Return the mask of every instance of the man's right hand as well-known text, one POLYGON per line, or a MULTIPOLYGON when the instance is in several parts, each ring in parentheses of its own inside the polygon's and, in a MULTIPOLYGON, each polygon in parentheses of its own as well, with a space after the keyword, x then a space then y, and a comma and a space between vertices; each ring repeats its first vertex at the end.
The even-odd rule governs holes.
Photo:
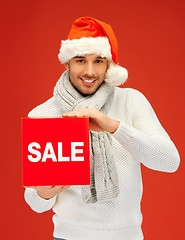
POLYGON ((40 197, 44 199, 48 200, 53 197, 60 192, 61 192, 70 187, 70 185, 61 185, 59 186, 33 186, 29 187, 35 189, 40 197))

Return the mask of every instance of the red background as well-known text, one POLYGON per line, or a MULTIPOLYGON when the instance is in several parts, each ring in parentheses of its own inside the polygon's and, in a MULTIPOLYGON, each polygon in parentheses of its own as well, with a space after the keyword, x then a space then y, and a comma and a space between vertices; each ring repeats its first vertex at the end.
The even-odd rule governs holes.
POLYGON ((66 38, 72 23, 77 18, 83 16, 91 16, 111 24, 117 37, 119 45, 119 63, 127 68, 129 72, 129 78, 125 86, 138 89, 148 98, 162 124, 178 148, 181 158, 181 164, 177 172, 171 174, 158 172, 142 167, 144 186, 144 191, 142 203, 142 210, 144 217, 142 228, 146 240, 165 240, 184 239, 185 193, 184 189, 185 175, 185 167, 184 162, 185 152, 184 148, 185 120, 184 107, 185 103, 184 92, 184 85, 185 73, 184 69, 185 57, 185 16, 184 12, 185 4, 184 0, 145 0, 137 1, 93 0, 73 0, 69 1, 55 0, 20 0, 12 1, 1 1, 0 17, 1 31, 1 99, 1 172, 1 239, 29 240, 52 239, 53 225, 51 219, 52 211, 41 214, 34 213, 25 202, 23 196, 21 154, 21 117, 25 117, 32 108, 50 98, 55 84, 64 69, 57 59, 61 40, 66 38))

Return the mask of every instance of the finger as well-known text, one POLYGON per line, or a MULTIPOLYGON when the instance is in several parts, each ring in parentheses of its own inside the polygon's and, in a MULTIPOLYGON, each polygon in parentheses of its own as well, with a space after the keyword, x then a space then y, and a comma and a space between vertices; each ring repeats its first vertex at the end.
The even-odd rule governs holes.
POLYGON ((69 112, 62 115, 62 116, 66 117, 67 116, 73 116, 75 114, 73 112, 69 112))
POLYGON ((61 189, 65 190, 66 189, 70 187, 71 186, 66 185, 61 188, 61 189))
POLYGON ((84 113, 82 112, 78 112, 80 113, 76 113, 76 117, 79 118, 89 118, 89 114, 85 112, 84 113))
POLYGON ((64 117, 78 117, 76 118, 85 117, 89 117, 89 112, 87 110, 79 109, 72 112, 69 112, 62 115, 64 117))
POLYGON ((37 187, 35 186, 22 186, 25 188, 31 188, 35 189, 37 187))
POLYGON ((58 185, 54 187, 57 189, 62 189, 60 188, 70 187, 72 185, 58 185))
POLYGON ((69 187, 67 186, 55 186, 54 188, 50 189, 49 193, 53 195, 54 195, 58 193, 63 191, 69 187))
POLYGON ((65 118, 75 117, 77 115, 75 113, 71 112, 67 113, 66 113, 61 116, 65 118))
POLYGON ((56 186, 33 186, 34 189, 38 191, 48 191, 56 186))
POLYGON ((68 118, 75 118, 75 116, 64 116, 62 117, 67 119, 68 118))

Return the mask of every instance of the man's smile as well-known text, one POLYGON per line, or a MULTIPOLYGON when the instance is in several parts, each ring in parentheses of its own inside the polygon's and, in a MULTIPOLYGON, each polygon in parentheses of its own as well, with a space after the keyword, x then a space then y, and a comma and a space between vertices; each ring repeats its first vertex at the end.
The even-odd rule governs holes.
POLYGON ((96 80, 97 79, 90 79, 80 78, 83 82, 85 85, 90 86, 94 84, 96 80))

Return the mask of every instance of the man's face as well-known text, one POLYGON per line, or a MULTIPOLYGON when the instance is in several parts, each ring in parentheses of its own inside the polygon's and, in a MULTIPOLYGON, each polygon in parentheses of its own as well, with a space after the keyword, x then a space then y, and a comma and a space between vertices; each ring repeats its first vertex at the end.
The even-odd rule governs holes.
POLYGON ((95 92, 102 83, 104 80, 106 72, 108 66, 108 62, 106 58, 101 57, 96 54, 87 54, 83 56, 78 56, 71 58, 69 62, 65 64, 66 68, 69 69, 69 75, 71 84, 82 94, 85 95, 89 95, 95 93, 95 92))

